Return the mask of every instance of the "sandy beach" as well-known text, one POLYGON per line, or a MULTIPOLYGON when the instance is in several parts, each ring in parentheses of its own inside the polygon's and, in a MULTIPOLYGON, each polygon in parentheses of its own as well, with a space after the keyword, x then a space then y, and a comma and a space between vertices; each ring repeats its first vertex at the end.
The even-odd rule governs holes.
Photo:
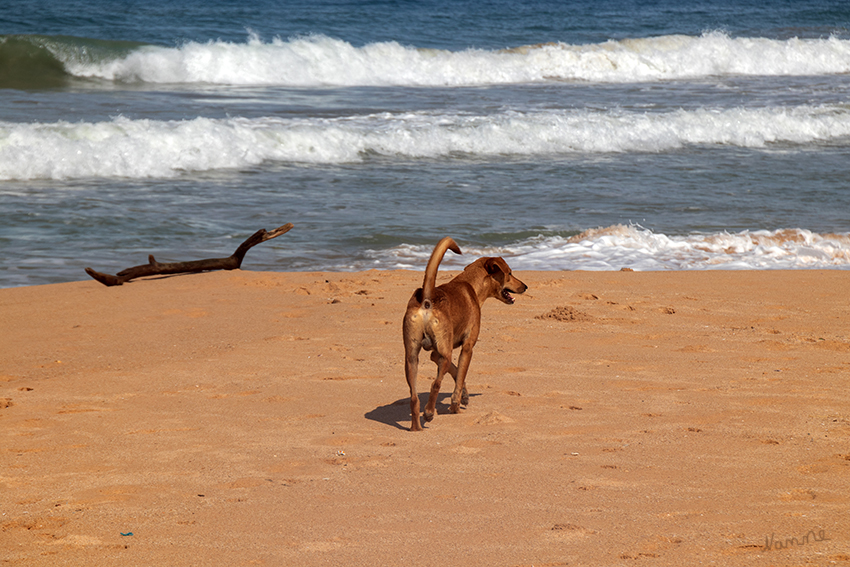
MULTIPOLYGON (((446 377, 436 418, 419 433, 411 433, 400 322, 408 299, 423 277, 420 272, 286 273, 239 271, 145 279, 109 289, 93 281, 0 290, 0 564, 17 566, 470 565, 850 565, 850 272, 802 271, 635 272, 516 272, 530 288, 512 307, 492 300, 484 305, 482 330, 469 373, 470 404, 458 414, 447 413, 452 381, 446 377)), ((423 405, 435 367, 423 353, 419 375, 423 405)))

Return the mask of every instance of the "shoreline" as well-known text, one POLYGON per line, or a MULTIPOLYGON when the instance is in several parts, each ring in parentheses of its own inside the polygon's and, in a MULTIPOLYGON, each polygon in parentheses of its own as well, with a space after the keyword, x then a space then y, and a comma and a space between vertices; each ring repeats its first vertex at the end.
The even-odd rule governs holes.
MULTIPOLYGON (((136 280, 112 289, 90 281, 0 289, 0 495, 0 559, 11 564, 255 565, 389 564, 442 561, 466 565, 613 565, 654 558, 673 565, 701 561, 729 565, 784 563, 849 564, 850 378, 850 276, 840 270, 628 272, 514 271, 530 287, 511 307, 492 300, 483 305, 481 334, 469 372, 470 405, 457 415, 447 413, 452 380, 444 381, 437 416, 421 433, 410 433, 400 322, 408 297, 421 283, 421 271, 369 271, 357 272, 216 272, 136 280), (772 538, 792 545, 767 548, 772 538)), ((425 397, 434 366, 420 355, 420 397, 425 397)), ((440 271, 439 283, 457 271, 440 271)))
MULTIPOLYGON (((502 244, 480 243, 476 246, 464 245, 464 256, 446 256, 441 266, 448 270, 461 270, 470 257, 502 255, 516 270, 549 272, 616 271, 627 269, 642 272, 709 271, 743 271, 850 270, 850 233, 797 228, 716 230, 710 232, 690 231, 668 234, 632 223, 615 223, 562 234, 539 235, 502 244)), ((308 231, 249 252, 244 265, 246 269, 266 273, 359 273, 365 271, 424 270, 433 248, 428 244, 401 244, 380 250, 349 249, 339 250, 335 244, 324 242, 334 254, 323 258, 312 257, 309 265, 286 255, 290 251, 323 242, 320 234, 308 231), (340 262, 340 252, 347 259, 340 262)), ((73 247, 75 256, 53 257, 60 262, 74 261, 74 268, 41 265, 20 271, 21 256, 12 259, 5 275, 0 268, 0 289, 86 281, 85 270, 89 268, 108 275, 140 266, 145 257, 121 253, 119 258, 100 250, 96 252, 81 244, 73 247), (74 281, 40 281, 37 273, 52 273, 51 278, 75 277, 74 281), (100 260, 78 265, 80 255, 102 256, 100 260)), ((224 257, 233 248, 223 247, 217 252, 192 249, 188 250, 154 246, 151 252, 163 263, 196 262, 224 257)), ((206 234, 194 234, 193 241, 205 241, 206 234)), ((250 234, 241 234, 233 240, 247 238, 250 234)), ((44 252, 24 249, 17 253, 44 252)))

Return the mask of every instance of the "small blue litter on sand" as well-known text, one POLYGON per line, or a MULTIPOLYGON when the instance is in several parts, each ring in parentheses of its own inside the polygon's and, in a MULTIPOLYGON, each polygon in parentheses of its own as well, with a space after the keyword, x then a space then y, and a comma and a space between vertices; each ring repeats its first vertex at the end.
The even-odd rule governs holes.
POLYGON ((125 533, 120 533, 121 536, 132 536, 134 535, 133 532, 129 532, 125 533))

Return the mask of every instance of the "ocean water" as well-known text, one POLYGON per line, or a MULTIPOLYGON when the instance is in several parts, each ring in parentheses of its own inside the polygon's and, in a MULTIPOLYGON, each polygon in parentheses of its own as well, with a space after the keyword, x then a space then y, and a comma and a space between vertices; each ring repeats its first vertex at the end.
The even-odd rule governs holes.
POLYGON ((148 260, 175 261, 227 256, 254 231, 293 222, 292 232, 251 249, 242 268, 274 271, 423 268, 434 242, 446 234, 455 237, 465 254, 445 259, 446 267, 459 267, 481 254, 504 256, 515 269, 568 270, 802 269, 850 267, 850 4, 843 0, 681 1, 371 1, 317 0, 310 3, 199 0, 152 3, 0 0, 0 287, 86 280, 85 266, 111 274, 148 260))

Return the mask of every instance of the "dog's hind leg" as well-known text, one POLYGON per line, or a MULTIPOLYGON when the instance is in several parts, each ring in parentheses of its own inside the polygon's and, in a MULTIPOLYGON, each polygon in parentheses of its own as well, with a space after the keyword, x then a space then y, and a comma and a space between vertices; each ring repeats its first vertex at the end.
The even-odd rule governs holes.
POLYGON ((417 389, 417 380, 419 360, 419 356, 422 346, 423 330, 420 317, 413 315, 409 312, 404 321, 403 328, 403 338, 405 353, 405 374, 410 392, 411 431, 421 431, 420 412, 420 404, 417 389))
POLYGON ((408 346, 407 342, 405 345, 406 349, 405 366, 405 373, 410 391, 411 431, 421 431, 420 414, 420 404, 417 389, 417 378, 419 358, 419 352, 421 347, 418 343, 414 346, 408 346))

